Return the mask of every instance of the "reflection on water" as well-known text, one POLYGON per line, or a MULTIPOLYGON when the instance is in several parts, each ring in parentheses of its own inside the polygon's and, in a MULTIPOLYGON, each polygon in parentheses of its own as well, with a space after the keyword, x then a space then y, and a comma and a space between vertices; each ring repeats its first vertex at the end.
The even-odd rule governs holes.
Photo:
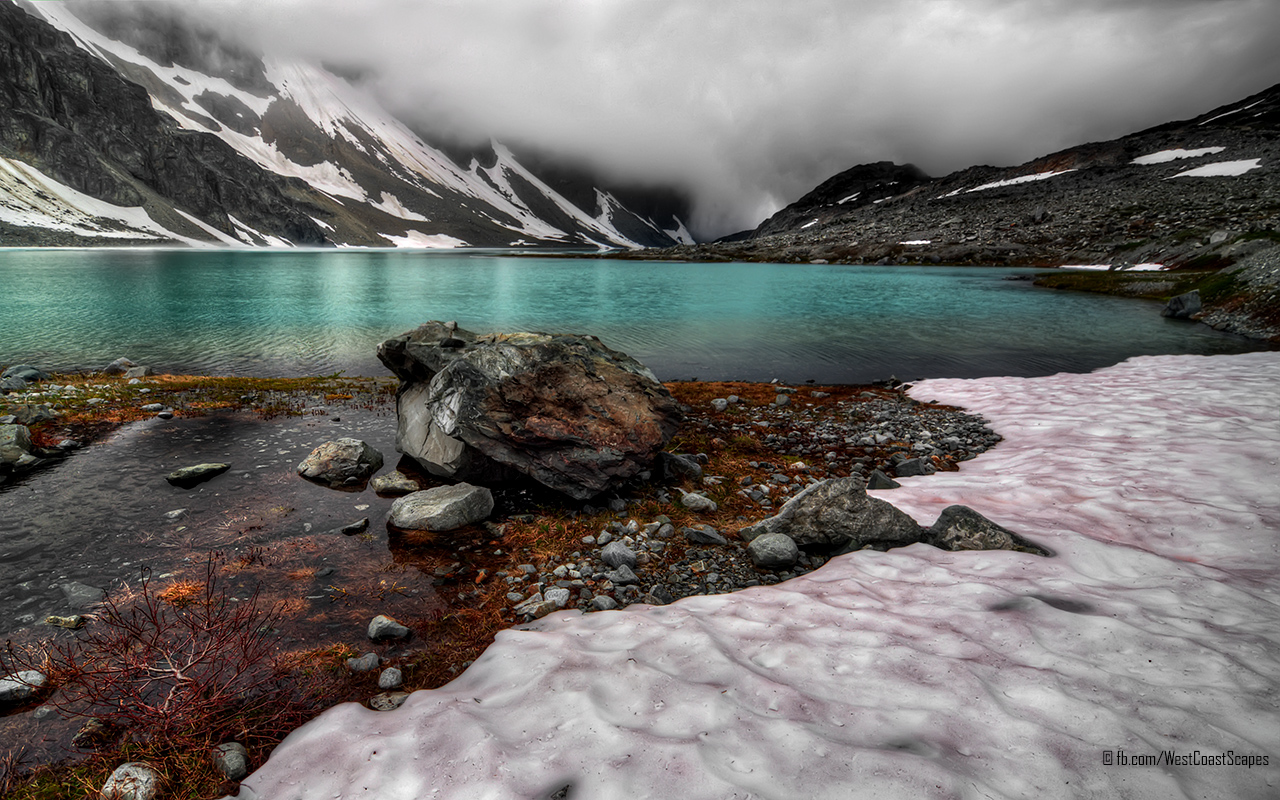
POLYGON ((1161 318, 1152 302, 1045 290, 1002 278, 1019 270, 975 268, 740 264, 681 264, 593 259, 514 258, 491 254, 324 251, 26 251, 0 251, 6 290, 0 294, 0 326, 5 332, 0 363, 27 361, 52 369, 96 368, 121 355, 173 372, 262 375, 386 374, 374 355, 377 343, 429 319, 454 319, 475 332, 521 329, 587 332, 647 363, 662 378, 866 382, 896 375, 901 378, 1035 375, 1095 369, 1139 354, 1244 352, 1261 346, 1199 325, 1161 318))

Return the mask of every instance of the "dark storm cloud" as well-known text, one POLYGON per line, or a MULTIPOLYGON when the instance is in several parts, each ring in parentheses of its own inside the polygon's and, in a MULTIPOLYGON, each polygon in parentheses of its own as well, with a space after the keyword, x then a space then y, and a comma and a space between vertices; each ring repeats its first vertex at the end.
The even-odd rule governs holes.
POLYGON ((384 103, 422 128, 466 139, 496 139, 575 156, 624 179, 680 183, 695 192, 699 230, 710 235, 745 228, 841 169, 872 160, 911 161, 935 175, 976 163, 1013 164, 1059 148, 1197 114, 1280 82, 1280 4, 1273 0, 792 0, 369 0, 337 3, 326 0, 204 0, 195 12, 267 44, 365 70, 384 103))

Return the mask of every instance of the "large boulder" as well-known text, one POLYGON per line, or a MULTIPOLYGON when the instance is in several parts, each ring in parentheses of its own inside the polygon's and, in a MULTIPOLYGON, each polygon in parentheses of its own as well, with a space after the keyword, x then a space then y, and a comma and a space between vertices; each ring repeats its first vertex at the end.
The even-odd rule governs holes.
POLYGON ((352 438, 342 438, 316 447, 297 467, 298 474, 306 480, 333 488, 352 488, 363 489, 369 478, 383 466, 383 458, 380 452, 365 442, 352 438))
POLYGON ((492 485, 522 474, 576 499, 590 498, 650 468, 659 452, 674 434, 682 418, 679 405, 646 367, 624 354, 609 349, 593 336, 535 333, 478 335, 438 321, 386 341, 377 349, 380 360, 399 377, 397 448, 434 475, 492 485))
POLYGON ((851 551, 872 543, 896 546, 911 544, 921 540, 923 531, 911 517, 885 501, 868 496, 861 478, 850 477, 823 481, 809 486, 786 503, 776 515, 741 530, 738 535, 747 542, 767 534, 783 533, 802 547, 811 546, 851 551))

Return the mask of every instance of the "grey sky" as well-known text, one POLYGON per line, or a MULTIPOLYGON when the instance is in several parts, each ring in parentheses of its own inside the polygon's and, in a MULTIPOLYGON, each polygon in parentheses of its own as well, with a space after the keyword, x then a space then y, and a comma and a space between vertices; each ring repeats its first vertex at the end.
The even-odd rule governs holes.
POLYGON ((1084 141, 1103 139, 1208 110, 1280 82, 1280 2, 1272 0, 665 0, 201 0, 196 11, 267 45, 371 70, 371 84, 389 107, 422 127, 469 139, 495 139, 573 155, 619 178, 681 184, 697 199, 695 225, 705 235, 747 228, 839 170, 870 160, 911 161, 935 175, 978 163, 1008 165, 1084 141))

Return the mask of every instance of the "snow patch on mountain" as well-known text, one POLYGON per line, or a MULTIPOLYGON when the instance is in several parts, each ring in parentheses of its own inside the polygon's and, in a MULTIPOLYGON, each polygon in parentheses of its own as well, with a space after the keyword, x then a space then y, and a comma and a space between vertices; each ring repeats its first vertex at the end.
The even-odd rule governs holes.
POLYGON ((458 238, 442 234, 426 234, 412 229, 403 236, 397 236, 386 234, 380 235, 398 248, 437 249, 444 249, 468 247, 468 243, 458 238))
POLYGON ((1216 154, 1224 151, 1226 147, 1208 147, 1190 150, 1180 148, 1164 150, 1135 158, 1130 163, 1136 165, 1152 165, 1166 163, 1181 159, 1198 158, 1203 156, 1216 154))
POLYGON ((1233 177, 1242 175, 1261 166, 1261 159, 1252 159, 1221 162, 1217 162, 1181 172, 1171 177, 1233 177))

